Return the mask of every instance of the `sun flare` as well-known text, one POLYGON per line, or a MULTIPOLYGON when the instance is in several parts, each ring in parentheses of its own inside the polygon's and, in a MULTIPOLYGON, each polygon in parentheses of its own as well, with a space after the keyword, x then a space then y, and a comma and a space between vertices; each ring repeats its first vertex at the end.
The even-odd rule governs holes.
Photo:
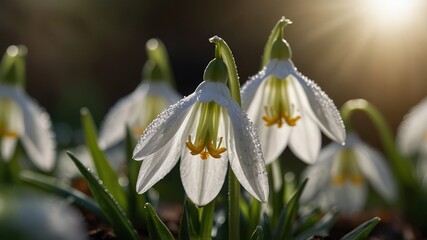
POLYGON ((417 0, 366 0, 365 3, 366 10, 369 12, 370 20, 374 21, 374 23, 383 25, 387 25, 391 27, 396 24, 405 22, 410 18, 412 10, 415 10, 417 0))

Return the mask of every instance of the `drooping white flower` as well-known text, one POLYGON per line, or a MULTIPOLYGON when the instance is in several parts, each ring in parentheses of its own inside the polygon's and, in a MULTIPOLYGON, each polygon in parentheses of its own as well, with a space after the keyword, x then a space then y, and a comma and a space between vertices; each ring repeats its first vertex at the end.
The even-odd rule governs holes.
MULTIPOLYGON (((160 114, 147 128, 138 143, 134 151, 134 159, 143 160, 137 182, 137 191, 142 194, 165 176, 176 164, 181 157, 180 174, 185 191, 190 199, 197 205, 202 206, 207 204, 217 196, 224 182, 229 162, 236 177, 247 191, 260 201, 266 202, 268 197, 268 181, 263 158, 257 135, 246 115, 231 97, 228 89, 224 82, 226 78, 226 73, 217 79, 211 79, 205 70, 205 80, 198 86, 194 93, 176 103, 160 114)), ((208 65, 207 70, 211 65, 213 61, 208 65)), ((220 60, 225 69, 224 63, 220 60)))
POLYGON ((51 170, 54 164, 55 150, 56 145, 51 127, 50 117, 35 101, 28 97, 22 87, 23 81, 22 64, 22 57, 23 47, 11 46, 8 49, 2 61, 0 77, 0 144, 1 158, 8 162, 15 151, 18 140, 22 143, 25 152, 29 159, 39 168, 45 170, 51 170))
POLYGON ((427 118, 427 98, 426 98, 412 109, 410 111, 405 117, 404 120, 399 127, 397 133, 397 143, 400 150, 407 156, 417 156, 417 160, 418 168, 417 166, 418 174, 426 186, 427 184, 427 118))
POLYGON ((132 93, 118 101, 111 109, 106 116, 100 131, 99 142, 101 148, 106 149, 110 148, 124 141, 127 125, 130 129, 132 134, 136 139, 140 137, 144 130, 149 124, 153 120, 164 110, 169 106, 178 101, 182 97, 165 81, 143 81, 132 93))
POLYGON ((22 144, 27 156, 31 159, 36 166, 44 170, 51 170, 54 164, 55 148, 54 136, 51 127, 50 118, 48 114, 18 86, 4 84, 0 84, 0 137, 2 158, 7 161, 11 158, 15 150, 18 139, 22 144))
POLYGON ((368 183, 385 199, 392 202, 396 197, 396 186, 389 168, 385 162, 381 154, 364 143, 354 134, 348 134, 346 146, 335 143, 331 143, 322 150, 319 155, 319 161, 308 167, 303 173, 303 178, 308 178, 307 185, 302 194, 301 201, 306 202, 313 200, 318 204, 324 207, 329 207, 336 205, 343 213, 349 213, 361 210, 364 206, 366 202, 368 193, 368 183))
POLYGON ((313 82, 298 72, 291 60, 291 52, 288 44, 280 39, 273 45, 272 58, 261 71, 242 86, 242 95, 243 107, 254 124, 258 128, 264 156, 267 164, 275 160, 284 150, 288 144, 295 155, 307 163, 315 163, 321 146, 321 138, 320 129, 326 136, 339 143, 344 144, 345 138, 345 131, 339 112, 331 99, 313 82), (279 51, 279 54, 274 54, 273 51, 279 51))

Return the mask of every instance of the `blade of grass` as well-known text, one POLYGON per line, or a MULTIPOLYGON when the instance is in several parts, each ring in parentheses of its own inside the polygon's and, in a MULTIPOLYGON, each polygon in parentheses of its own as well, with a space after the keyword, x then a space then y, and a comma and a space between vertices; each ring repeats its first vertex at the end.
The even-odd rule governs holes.
POLYGON ((137 239, 137 234, 134 228, 124 212, 120 207, 117 202, 109 192, 103 185, 101 181, 92 174, 89 169, 85 166, 71 153, 67 152, 68 155, 82 174, 87 182, 88 185, 94 197, 104 214, 107 220, 113 229, 114 229, 115 233, 119 239, 137 239))
POLYGON ((168 239, 174 240, 174 238, 164 223, 161 221, 156 213, 150 203, 147 203, 146 206, 147 209, 146 214, 148 227, 150 238, 150 239, 163 240, 170 240, 168 239))
POLYGON ((381 219, 378 217, 374 217, 374 218, 363 223, 349 233, 342 237, 341 240, 361 240, 366 239, 369 234, 373 229, 380 221, 381 219))
POLYGON ((104 152, 100 148, 97 141, 97 133, 90 113, 88 109, 84 108, 81 111, 81 119, 85 137, 86 144, 92 156, 97 173, 99 177, 103 182, 104 185, 118 202, 122 209, 127 210, 127 204, 126 197, 123 190, 118 182, 118 178, 116 174, 112 168, 104 152))

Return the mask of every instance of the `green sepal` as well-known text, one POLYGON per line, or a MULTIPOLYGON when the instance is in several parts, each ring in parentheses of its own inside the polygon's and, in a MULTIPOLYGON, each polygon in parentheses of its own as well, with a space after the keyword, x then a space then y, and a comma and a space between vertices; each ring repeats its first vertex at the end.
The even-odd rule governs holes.
POLYGON ((204 76, 203 79, 205 80, 217 82, 221 82, 225 84, 227 83, 228 79, 228 74, 227 67, 221 58, 215 58, 209 62, 204 72, 204 76))
POLYGON ((25 57, 27 53, 27 48, 22 45, 17 46, 13 45, 8 47, 1 61, 0 66, 0 83, 10 84, 19 86, 24 89, 25 87, 25 78, 26 70, 25 57))
POLYGON ((270 58, 271 59, 286 59, 284 60, 291 59, 292 57, 292 52, 290 47, 287 41, 283 39, 279 38, 274 41, 271 51, 270 58))
POLYGON ((342 237, 341 240, 360 240, 367 239, 367 238, 369 234, 373 229, 380 221, 381 219, 378 217, 374 217, 374 218, 363 223, 349 233, 342 237))
POLYGON ((138 239, 136 231, 127 217, 125 213, 114 198, 110 193, 104 186, 101 180, 94 176, 90 170, 85 166, 71 153, 67 152, 68 156, 69 156, 85 179, 93 195, 99 206, 103 212, 107 220, 113 229, 119 240, 120 239, 138 239))
POLYGON ((46 176, 46 175, 34 172, 27 170, 23 170, 20 174, 19 178, 23 183, 48 193, 50 193, 68 200, 71 200, 71 203, 84 209, 90 212, 100 219, 107 220, 97 204, 85 194, 75 189, 53 177, 46 176))
POLYGON ((148 57, 148 59, 154 62, 156 67, 158 67, 161 73, 160 73, 162 77, 162 80, 167 80, 170 85, 174 87, 175 83, 168 55, 166 48, 162 41, 159 39, 154 38, 149 40, 148 40, 146 44, 146 50, 148 57))
POLYGON ((102 180, 104 185, 109 191, 117 201, 122 208, 126 211, 127 207, 126 197, 122 188, 118 182, 118 178, 117 175, 112 168, 104 152, 100 148, 97 141, 97 133, 90 113, 88 109, 82 107, 81 112, 81 119, 83 127, 85 138, 86 144, 91 154, 98 175, 101 181, 102 180))
POLYGON ((261 68, 262 69, 269 62, 271 58, 271 54, 274 42, 279 38, 281 39, 282 38, 283 28, 288 25, 292 23, 289 19, 284 18, 283 16, 276 24, 272 30, 270 34, 266 44, 264 48, 264 52, 262 57, 261 68))
POLYGON ((156 213, 150 203, 145 204, 146 210, 146 219, 148 227, 150 239, 163 240, 170 240, 168 239, 174 240, 173 236, 164 223, 161 221, 156 213))

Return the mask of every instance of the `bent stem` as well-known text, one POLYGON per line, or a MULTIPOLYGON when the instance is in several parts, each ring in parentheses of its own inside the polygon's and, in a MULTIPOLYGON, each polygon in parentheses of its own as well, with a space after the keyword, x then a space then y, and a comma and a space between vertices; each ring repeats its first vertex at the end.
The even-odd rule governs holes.
MULTIPOLYGON (((216 57, 221 57, 227 67, 229 80, 227 84, 233 99, 241 107, 240 85, 235 62, 231 51, 226 42, 218 36, 215 36, 209 39, 210 42, 215 44, 215 53, 216 57)), ((240 210, 239 206, 240 196, 240 184, 234 173, 230 167, 229 169, 228 175, 229 177, 229 227, 228 231, 229 237, 228 239, 240 239, 240 225, 239 220, 240 210)))
POLYGON ((389 159, 390 159, 392 168, 395 175, 399 180, 400 187, 401 192, 409 187, 410 188, 416 186, 417 182, 413 171, 408 171, 409 169, 413 169, 408 159, 405 159, 396 148, 395 141, 389 126, 377 108, 373 105, 367 101, 363 99, 355 99, 347 101, 342 107, 341 110, 341 114, 344 122, 349 131, 351 128, 350 118, 353 112, 357 111, 361 111, 367 114, 370 119, 374 124, 377 130, 385 152, 389 159))

